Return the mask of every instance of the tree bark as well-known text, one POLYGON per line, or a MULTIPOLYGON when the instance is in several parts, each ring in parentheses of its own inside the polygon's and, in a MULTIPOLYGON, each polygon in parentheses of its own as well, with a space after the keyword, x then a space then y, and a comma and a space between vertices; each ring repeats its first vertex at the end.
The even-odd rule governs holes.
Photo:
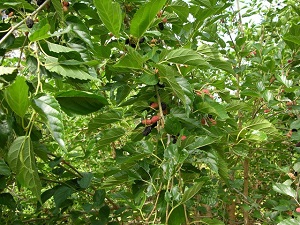
MULTIPOLYGON (((248 198, 249 192, 249 158, 246 158, 244 161, 244 188, 243 193, 245 198, 248 198)), ((248 213, 247 209, 244 209, 243 213, 244 221, 244 225, 248 225, 250 224, 249 221, 249 211, 248 213)))

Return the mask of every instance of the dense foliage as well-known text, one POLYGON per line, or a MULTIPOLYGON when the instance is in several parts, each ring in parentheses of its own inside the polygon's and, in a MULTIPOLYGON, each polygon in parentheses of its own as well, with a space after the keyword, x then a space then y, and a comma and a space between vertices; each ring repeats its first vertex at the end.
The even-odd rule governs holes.
POLYGON ((75 0, 66 1, 55 0, 5 0, 0 2, 2 19, 0 28, 0 224, 162 224, 169 225, 192 224, 281 224, 300 224, 299 179, 300 126, 299 111, 300 17, 299 2, 295 0, 283 1, 272 0, 261 1, 191 0, 75 0))

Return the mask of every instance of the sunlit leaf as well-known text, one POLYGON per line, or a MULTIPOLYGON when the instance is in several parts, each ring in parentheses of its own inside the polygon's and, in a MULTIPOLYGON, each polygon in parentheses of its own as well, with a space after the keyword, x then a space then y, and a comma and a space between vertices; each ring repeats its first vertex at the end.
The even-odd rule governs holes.
POLYGON ((68 77, 83 80, 98 80, 97 78, 93 77, 89 74, 77 66, 61 65, 58 60, 57 58, 52 57, 48 56, 46 59, 46 61, 45 65, 46 69, 52 72, 55 72, 63 76, 64 77, 68 77))
POLYGON ((273 188, 273 190, 279 193, 287 195, 293 198, 296 198, 297 194, 297 193, 291 186, 291 184, 287 183, 276 183, 272 186, 273 188))
POLYGON ((37 170, 34 155, 30 138, 25 136, 21 136, 17 138, 12 144, 9 149, 7 160, 9 164, 12 171, 16 173, 18 182, 23 186, 31 190, 33 194, 37 197, 37 198, 41 203, 41 184, 37 170))
POLYGON ((65 149, 64 134, 64 127, 63 125, 61 112, 59 103, 57 101, 53 96, 47 95, 42 95, 38 97, 33 99, 33 104, 32 104, 34 108, 39 114, 43 120, 47 125, 53 137, 62 148, 65 149))
POLYGON ((111 0, 104 0, 98 1, 100 0, 93 0, 94 4, 97 10, 99 16, 106 27, 110 32, 117 37, 119 37, 119 34, 122 22, 122 13, 120 5, 116 2, 114 2, 111 0))
POLYGON ((288 80, 287 78, 288 77, 284 75, 280 75, 280 76, 276 74, 275 76, 277 80, 283 84, 288 88, 292 87, 293 83, 293 82, 292 80, 288 80))
POLYGON ((181 64, 191 65, 199 67, 209 68, 209 65, 205 59, 199 54, 197 52, 190 49, 178 48, 180 49, 173 50, 168 53, 163 60, 169 62, 181 64))
POLYGON ((252 130, 246 134, 247 139, 250 140, 257 141, 259 142, 266 141, 268 138, 266 133, 262 131, 256 130, 252 130))
POLYGON ((138 38, 142 36, 150 26, 152 23, 156 15, 162 8, 166 2, 166 0, 150 0, 145 4, 140 7, 134 15, 130 25, 130 34, 138 38))
POLYGON ((21 117, 24 117, 25 113, 26 113, 30 103, 28 97, 29 86, 26 83, 26 79, 23 77, 18 76, 13 84, 9 86, 5 89, 4 94, 6 100, 9 105, 14 112, 21 117))
POLYGON ((245 135, 244 131, 251 130, 249 134, 248 132, 247 135, 250 134, 250 136, 253 135, 253 137, 259 135, 257 136, 261 135, 261 138, 257 137, 255 138, 263 139, 265 138, 265 134, 274 134, 278 131, 277 130, 272 123, 265 119, 264 118, 256 117, 255 119, 251 120, 243 126, 242 131, 241 129, 240 134, 245 135), (258 132, 260 131, 261 133, 258 132))
POLYGON ((50 51, 57 53, 68 52, 75 52, 75 50, 71 48, 56 44, 49 42, 47 42, 48 47, 50 51))
POLYGON ((289 218, 287 219, 282 220, 280 223, 276 224, 278 225, 299 225, 300 221, 299 218, 289 218))
POLYGON ((17 68, 15 67, 10 67, 0 66, 0 76, 3 75, 8 74, 12 74, 17 71, 17 68))
POLYGON ((300 162, 296 162, 298 163, 295 163, 293 167, 294 171, 298 172, 299 174, 300 170, 300 162))

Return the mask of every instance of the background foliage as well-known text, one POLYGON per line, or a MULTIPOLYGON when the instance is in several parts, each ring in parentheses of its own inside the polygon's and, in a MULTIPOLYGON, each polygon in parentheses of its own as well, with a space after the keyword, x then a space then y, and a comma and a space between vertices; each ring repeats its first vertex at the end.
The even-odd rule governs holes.
POLYGON ((300 162, 298 155, 300 147, 299 138, 299 67, 300 61, 299 22, 300 14, 298 1, 251 1, 245 3, 221 0, 129 0, 99 0, 42 1, 10 0, 0 2, 2 19, 0 26, 0 204, 0 224, 167 224, 171 225, 190 224, 300 224, 299 182, 300 162))

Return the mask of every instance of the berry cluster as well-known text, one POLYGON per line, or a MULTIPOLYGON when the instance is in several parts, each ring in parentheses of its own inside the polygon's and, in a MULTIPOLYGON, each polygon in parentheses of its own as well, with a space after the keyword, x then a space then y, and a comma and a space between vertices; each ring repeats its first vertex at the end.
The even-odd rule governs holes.
MULTIPOLYGON (((145 125, 147 125, 142 133, 145 136, 149 135, 151 133, 152 129, 156 127, 158 122, 161 118, 161 116, 159 115, 154 115, 150 118, 152 119, 144 119, 140 122, 145 125)), ((160 109, 159 108, 159 104, 156 102, 151 102, 150 104, 150 108, 154 110, 160 109)), ((161 109, 163 110, 163 114, 166 114, 167 112, 167 107, 166 103, 162 102, 161 105, 161 109)))

